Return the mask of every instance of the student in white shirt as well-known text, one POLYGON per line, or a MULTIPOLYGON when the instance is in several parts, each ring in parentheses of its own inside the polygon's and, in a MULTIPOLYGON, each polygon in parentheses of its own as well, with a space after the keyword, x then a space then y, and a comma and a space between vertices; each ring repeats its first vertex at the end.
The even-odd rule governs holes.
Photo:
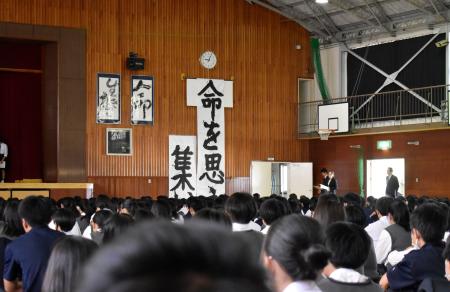
POLYGON ((271 277, 276 292, 317 292, 321 291, 317 286, 315 282, 320 272, 327 264, 329 253, 325 248, 323 244, 324 238, 324 234, 320 225, 317 221, 311 218, 295 214, 291 214, 278 220, 271 226, 263 246, 263 262, 271 277))
POLYGON ((385 196, 386 197, 379 198, 376 203, 375 211, 379 220, 372 223, 368 225, 365 229, 368 234, 372 238, 374 246, 377 246, 378 240, 382 231, 390 225, 389 221, 387 217, 388 211, 390 206, 393 201, 393 198, 385 196))
POLYGON ((251 231, 255 231, 260 232, 262 227, 256 223, 252 221, 256 217, 257 211, 257 207, 256 203, 251 195, 246 193, 237 192, 230 196, 226 203, 225 208, 226 213, 229 215, 232 221, 232 230, 235 232, 251 231))
POLYGON ((396 200, 389 206, 388 216, 389 226, 384 229, 381 233, 375 249, 376 256, 378 264, 384 264, 390 252, 394 250, 397 251, 403 251, 412 245, 409 224, 410 219, 408 207, 403 201, 396 200))
POLYGON ((358 272, 357 269, 363 265, 369 254, 371 243, 371 239, 361 227, 355 224, 346 222, 338 222, 330 225, 327 229, 325 242, 327 248, 331 253, 331 257, 328 264, 323 273, 327 277, 318 283, 319 287, 325 292, 345 292, 349 291, 354 292, 382 292, 381 287, 375 283, 368 277, 358 272))
POLYGON ((286 215, 288 215, 287 212, 286 208, 284 207, 282 202, 275 198, 265 200, 261 205, 260 208, 260 215, 262 219, 265 226, 262 230, 261 232, 266 236, 268 232, 272 223, 276 221, 278 219, 286 215))
POLYGON ((0 182, 3 183, 4 183, 5 178, 6 174, 6 169, 5 171, 6 165, 6 159, 8 155, 8 149, 7 145, 0 140, 0 169, 1 175, 0 182))

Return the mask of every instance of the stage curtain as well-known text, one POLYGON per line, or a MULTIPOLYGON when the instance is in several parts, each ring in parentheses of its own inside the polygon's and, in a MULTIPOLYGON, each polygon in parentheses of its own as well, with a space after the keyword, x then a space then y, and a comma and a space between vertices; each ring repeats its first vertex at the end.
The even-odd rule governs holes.
MULTIPOLYGON (((9 155, 7 161, 7 181, 13 181, 17 179, 30 178, 42 178, 42 123, 41 114, 42 78, 41 74, 8 72, 0 71, 0 139, 4 141, 8 146, 9 150, 9 155)), ((16 48, 21 47, 16 44, 10 45, 4 45, 0 44, 0 49, 3 57, 8 56, 9 61, 8 67, 23 68, 28 64, 23 64, 23 59, 20 59, 20 55, 23 51, 16 48), (19 63, 14 66, 14 62, 10 59, 16 59, 19 63), (7 56, 3 54, 9 52, 7 56)), ((34 50, 36 57, 40 58, 40 48, 35 46, 28 49, 34 50)), ((36 68, 35 63, 32 67, 36 68)))

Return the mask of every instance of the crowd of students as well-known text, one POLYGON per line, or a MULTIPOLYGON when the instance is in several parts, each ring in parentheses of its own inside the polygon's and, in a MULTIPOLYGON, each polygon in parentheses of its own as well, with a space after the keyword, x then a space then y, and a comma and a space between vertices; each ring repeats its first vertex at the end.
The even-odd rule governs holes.
POLYGON ((450 240, 448 234, 450 227, 450 203, 448 199, 433 199, 425 197, 362 199, 359 195, 351 193, 341 197, 331 194, 323 194, 317 198, 298 197, 293 194, 288 199, 274 195, 261 199, 258 194, 235 193, 230 196, 206 197, 192 197, 188 199, 159 198, 155 200, 148 197, 120 199, 102 195, 88 200, 71 196, 57 201, 32 195, 21 201, 16 199, 0 200, 0 268, 3 272, 2 288, 6 291, 80 292, 99 291, 269 291, 284 292, 307 291, 450 291, 450 240))

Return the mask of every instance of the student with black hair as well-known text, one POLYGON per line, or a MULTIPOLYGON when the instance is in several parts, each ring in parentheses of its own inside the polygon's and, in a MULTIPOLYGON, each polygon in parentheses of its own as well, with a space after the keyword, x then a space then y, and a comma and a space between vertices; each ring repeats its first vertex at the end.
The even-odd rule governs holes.
MULTIPOLYGON (((11 199, 6 202, 3 213, 0 230, 0 272, 3 276, 4 259, 4 255, 6 247, 10 242, 25 233, 22 226, 18 211, 19 201, 17 200, 11 199)), ((0 290, 4 288, 3 281, 0 281, 0 290)))
POLYGON ((333 194, 324 194, 319 197, 317 205, 314 211, 313 218, 317 220, 321 224, 323 228, 327 228, 331 223, 339 221, 344 221, 345 217, 343 205, 337 196, 333 194))
POLYGON ((390 225, 387 215, 391 204, 393 202, 393 198, 386 196, 378 199, 376 203, 375 210, 378 220, 368 225, 365 229, 366 231, 372 239, 375 247, 377 246, 378 240, 382 231, 390 225))
POLYGON ((134 200, 130 198, 126 198, 121 204, 120 209, 120 213, 123 214, 127 214, 133 217, 136 209, 136 205, 135 200, 134 200))
POLYGON ((19 289, 21 284, 24 292, 40 292, 47 264, 54 242, 63 236, 63 233, 52 230, 48 228, 52 213, 49 201, 42 197, 30 196, 21 201, 19 208, 19 214, 25 234, 12 241, 6 248, 5 253, 5 260, 3 277, 4 279, 5 291, 15 291, 19 289))
POLYGON ((230 196, 225 205, 225 209, 226 213, 231 217, 232 223, 233 231, 237 232, 244 231, 260 231, 261 227, 257 224, 252 221, 255 217, 257 213, 256 203, 251 195, 247 193, 237 192, 230 196))
MULTIPOLYGON (((21 219, 18 212, 19 206, 19 201, 15 199, 9 199, 6 204, 2 213, 2 218, 0 230, 0 237, 8 239, 11 241, 24 234, 25 232, 22 225, 21 219)), ((3 252, 0 253, 3 257, 3 252)))
POLYGON ((262 204, 261 204, 259 212, 261 217, 263 221, 264 226, 265 226, 261 231, 263 234, 267 234, 270 228, 271 224, 277 220, 278 219, 288 214, 285 207, 284 207, 282 202, 277 199, 273 198, 265 200, 262 204))
POLYGON ((204 208, 197 212, 193 218, 193 220, 201 220, 209 222, 218 224, 231 231, 232 229, 232 223, 230 217, 223 211, 225 210, 218 210, 210 208, 204 208))
POLYGON ((113 214, 109 209, 104 209, 96 212, 93 216, 91 224, 89 229, 93 231, 87 236, 83 235, 84 238, 90 239, 94 241, 99 245, 102 244, 104 235, 103 230, 105 223, 113 214))
POLYGON ((263 262, 271 277, 276 292, 297 292, 304 291, 317 292, 322 291, 316 286, 315 282, 320 272, 327 264, 329 254, 323 245, 324 239, 324 235, 321 227, 319 223, 311 218, 295 214, 291 214, 276 221, 272 226, 269 231, 263 246, 263 262))
POLYGON ((367 223, 366 225, 370 224, 378 220, 378 218, 375 211, 377 199, 371 196, 370 196, 366 198, 366 201, 364 207, 364 211, 367 219, 367 223))
POLYGON ((444 260, 442 256, 444 246, 442 239, 447 225, 442 223, 447 221, 447 213, 435 203, 425 203, 415 209, 411 216, 411 222, 410 220, 412 243, 419 249, 409 252, 403 259, 403 260, 385 274, 380 281, 380 285, 387 290, 388 286, 392 290, 416 290, 421 282, 426 278, 439 279, 444 278, 445 272, 444 260))
POLYGON ((73 230, 76 222, 76 218, 74 213, 69 209, 63 208, 65 209, 59 209, 54 212, 52 216, 52 221, 54 224, 55 228, 52 229, 65 233, 67 235, 73 235, 77 236, 81 235, 79 231, 77 232, 73 230))
POLYGON ((75 285, 78 283, 80 274, 83 266, 91 257, 97 249, 98 247, 96 243, 90 240, 80 237, 70 236, 66 236, 57 241, 53 249, 49 260, 42 287, 42 292, 71 292, 75 291, 75 285))
POLYGON ((360 291, 369 292, 382 292, 382 289, 368 277, 358 272, 357 269, 363 265, 368 258, 371 242, 371 240, 367 233, 359 226, 355 224, 346 222, 338 222, 330 225, 326 230, 325 243, 327 248, 331 253, 330 262, 323 272, 326 277, 318 283, 319 287, 325 292, 356 292, 360 291))
MULTIPOLYGON (((365 275, 375 281, 379 280, 380 276, 377 270, 377 264, 374 246, 371 238, 370 245, 369 254, 365 263, 357 270, 361 273, 365 275)), ((366 219, 364 211, 360 206, 349 204, 344 208, 345 214, 345 221, 351 223, 355 224, 364 229, 366 223, 366 219)))
POLYGON ((311 214, 307 215, 308 211, 310 214, 310 199, 307 197, 303 195, 300 198, 300 202, 302 206, 302 213, 303 215, 311 217, 311 214))
POLYGON ((261 228, 258 224, 252 221, 256 217, 257 211, 256 203, 251 195, 247 193, 242 193, 238 192, 230 196, 225 205, 225 211, 232 221, 232 230, 237 233, 248 242, 250 252, 256 257, 260 254, 262 245, 264 238, 263 234, 260 232, 261 228))
POLYGON ((132 217, 130 215, 126 214, 115 214, 111 216, 105 221, 103 229, 102 228, 103 234, 103 238, 102 242, 103 244, 111 242, 111 241, 124 233, 130 226, 134 221, 132 217))
POLYGON ((138 291, 151 291, 155 292, 176 291, 184 291, 199 292, 204 291, 267 292, 271 291, 266 287, 264 270, 258 263, 258 258, 248 251, 247 243, 235 233, 225 230, 219 226, 208 223, 196 221, 182 225, 160 220, 144 222, 128 230, 124 235, 100 250, 92 259, 84 270, 82 280, 76 291, 82 292, 113 291, 117 292, 138 291))
POLYGON ((167 220, 172 220, 172 212, 170 203, 167 200, 163 199, 158 199, 157 201, 153 203, 151 210, 151 211, 155 218, 167 220))
POLYGON ((377 261, 378 264, 384 264, 388 256, 391 251, 402 251, 411 246, 411 239, 409 221, 409 210, 406 204, 399 200, 395 199, 393 203, 389 207, 388 216, 389 226, 384 229, 381 233, 375 249, 377 261))

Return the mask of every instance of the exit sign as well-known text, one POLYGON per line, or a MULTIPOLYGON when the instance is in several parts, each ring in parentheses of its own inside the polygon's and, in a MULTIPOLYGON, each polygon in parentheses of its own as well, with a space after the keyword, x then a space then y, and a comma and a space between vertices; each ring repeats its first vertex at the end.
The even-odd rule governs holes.
POLYGON ((388 150, 392 148, 392 141, 390 140, 380 140, 378 141, 377 142, 377 150, 388 150))

